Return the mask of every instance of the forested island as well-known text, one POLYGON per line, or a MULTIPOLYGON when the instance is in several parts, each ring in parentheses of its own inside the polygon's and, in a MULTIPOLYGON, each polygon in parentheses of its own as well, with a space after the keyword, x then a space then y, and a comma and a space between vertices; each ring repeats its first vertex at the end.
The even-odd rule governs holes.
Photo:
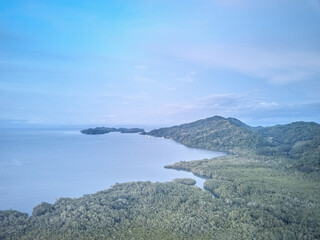
POLYGON ((0 239, 267 239, 320 239, 320 125, 313 122, 298 122, 270 127, 252 127, 234 118, 225 118, 216 116, 194 122, 172 127, 153 130, 146 134, 153 136, 169 138, 189 147, 227 152, 228 156, 187 162, 182 161, 165 167, 188 171, 205 177, 205 191, 195 186, 193 179, 175 179, 171 182, 160 183, 140 182, 117 184, 109 189, 75 199, 61 198, 53 204, 41 203, 34 208, 32 216, 13 210, 0 211, 0 239))
POLYGON ((138 128, 118 128, 100 127, 95 127, 97 128, 93 128, 85 129, 80 131, 81 133, 91 135, 104 134, 112 132, 129 133, 136 133, 145 134, 145 133, 144 129, 138 128))

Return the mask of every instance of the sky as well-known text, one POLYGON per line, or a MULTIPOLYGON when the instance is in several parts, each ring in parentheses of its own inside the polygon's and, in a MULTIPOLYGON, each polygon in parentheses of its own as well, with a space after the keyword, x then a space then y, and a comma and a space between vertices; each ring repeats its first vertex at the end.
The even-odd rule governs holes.
POLYGON ((213 116, 235 117, 253 126, 281 124, 296 121, 311 121, 320 122, 320 0, 133 0, 54 0, 0 0, 0 125, 16 124, 69 125, 153 125, 170 126, 213 116))

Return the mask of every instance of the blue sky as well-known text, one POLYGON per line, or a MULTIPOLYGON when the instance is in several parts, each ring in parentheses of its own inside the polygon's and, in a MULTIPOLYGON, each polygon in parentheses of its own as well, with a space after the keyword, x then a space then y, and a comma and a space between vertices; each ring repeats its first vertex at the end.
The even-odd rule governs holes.
POLYGON ((320 122, 320 0, 270 0, 266 1, 238 0, 113 0, 106 1, 62 0, 49 1, 23 0, 0 0, 0 124, 11 123, 78 125, 86 124, 95 125, 133 124, 146 125, 169 125, 187 122, 216 115, 236 117, 251 125, 269 125, 301 120, 320 122))

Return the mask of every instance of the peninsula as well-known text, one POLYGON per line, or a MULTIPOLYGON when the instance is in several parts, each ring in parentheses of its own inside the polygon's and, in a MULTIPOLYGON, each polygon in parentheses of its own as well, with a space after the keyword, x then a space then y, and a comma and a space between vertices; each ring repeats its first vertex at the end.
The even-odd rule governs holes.
POLYGON ((91 128, 85 129, 80 131, 81 133, 89 135, 93 135, 104 134, 112 132, 129 133, 136 133, 145 134, 145 133, 144 129, 138 128, 117 128, 101 127, 97 127, 95 128, 91 128))

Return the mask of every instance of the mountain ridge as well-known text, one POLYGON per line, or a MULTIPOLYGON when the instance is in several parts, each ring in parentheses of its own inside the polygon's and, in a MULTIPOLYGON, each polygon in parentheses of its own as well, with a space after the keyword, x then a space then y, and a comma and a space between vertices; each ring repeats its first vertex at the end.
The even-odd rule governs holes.
POLYGON ((301 170, 308 171, 320 169, 320 124, 313 122, 308 122, 300 121, 286 124, 264 127, 252 127, 235 118, 226 118, 218 116, 207 118, 188 123, 166 128, 162 128, 150 131, 147 134, 158 137, 170 138, 189 147, 202 148, 217 151, 222 151, 233 154, 246 153, 252 153, 264 156, 272 156, 285 157, 296 161, 291 161, 294 166, 301 170))
POLYGON ((269 142, 254 131, 246 124, 235 118, 226 118, 219 116, 214 116, 208 118, 167 128, 162 128, 148 132, 148 134, 153 136, 171 138, 187 146, 194 147, 205 148, 207 149, 231 152, 239 151, 239 148, 244 147, 247 149, 251 148, 251 150, 258 148, 261 145, 269 145, 269 142), (200 144, 196 143, 195 139, 201 142, 200 144))

